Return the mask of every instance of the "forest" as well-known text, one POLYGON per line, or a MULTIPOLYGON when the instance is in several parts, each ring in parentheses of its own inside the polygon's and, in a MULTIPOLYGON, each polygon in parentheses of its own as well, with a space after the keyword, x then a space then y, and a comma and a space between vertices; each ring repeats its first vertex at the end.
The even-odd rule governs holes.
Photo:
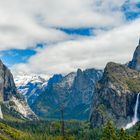
POLYGON ((0 124, 0 139, 3 140, 140 140, 140 123, 139 123, 134 127, 128 130, 124 130, 123 128, 119 129, 115 128, 112 122, 108 121, 105 125, 99 128, 93 128, 88 121, 67 120, 64 122, 64 126, 62 126, 62 121, 56 120, 51 120, 49 121, 38 121, 34 122, 30 121, 13 122, 9 121, 1 121, 0 124))

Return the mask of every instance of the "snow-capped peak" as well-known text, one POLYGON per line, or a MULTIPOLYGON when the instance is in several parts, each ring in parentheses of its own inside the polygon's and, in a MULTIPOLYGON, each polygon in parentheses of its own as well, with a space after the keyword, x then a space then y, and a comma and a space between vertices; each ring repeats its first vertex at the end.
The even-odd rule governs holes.
POLYGON ((48 76, 42 74, 40 75, 31 74, 33 75, 21 74, 23 75, 17 75, 14 80, 15 80, 15 83, 17 87, 18 92, 26 97, 27 100, 30 106, 33 102, 34 102, 39 95, 44 91, 48 84, 48 76))
POLYGON ((48 80, 48 76, 41 74, 43 75, 29 75, 24 74, 16 76, 14 80, 15 80, 15 83, 17 87, 28 84, 29 83, 43 83, 47 81, 48 80))

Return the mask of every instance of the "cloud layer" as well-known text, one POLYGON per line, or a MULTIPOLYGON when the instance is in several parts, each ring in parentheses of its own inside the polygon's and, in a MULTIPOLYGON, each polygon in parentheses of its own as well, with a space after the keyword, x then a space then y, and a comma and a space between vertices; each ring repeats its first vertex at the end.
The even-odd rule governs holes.
POLYGON ((3 0, 5 1, 0 0, 0 50, 8 49, 13 48, 19 48, 21 49, 33 46, 35 43, 40 42, 50 43, 65 40, 71 39, 72 37, 57 29, 62 28, 78 28, 85 27, 104 28, 108 28, 120 25, 124 22, 124 16, 120 8, 124 2, 124 0, 105 0, 107 1, 101 0, 73 0, 69 1, 63 0, 24 0, 25 1, 17 0, 3 0))
POLYGON ((76 71, 77 68, 82 68, 82 69, 94 67, 99 68, 104 68, 107 62, 112 61, 118 62, 121 63, 125 63, 132 59, 131 58, 138 42, 138 40, 140 33, 140 19, 137 20, 120 27, 114 29, 103 34, 99 34, 98 36, 94 37, 90 37, 85 39, 81 39, 72 41, 68 41, 54 45, 46 47, 43 49, 39 49, 37 55, 34 56, 30 58, 28 64, 23 64, 15 65, 16 71, 21 71, 22 69, 26 70, 27 73, 48 73, 46 74, 51 75, 54 73, 64 73, 64 74, 72 71, 76 71))
POLYGON ((126 19, 125 12, 135 11, 139 12, 139 10, 136 6, 137 0, 136 0, 131 3, 125 0, 72 0, 68 1, 64 0, 23 0, 25 1, 17 0, 0 0, 0 50, 19 49, 33 48, 37 43, 41 43, 46 44, 43 48, 36 48, 37 53, 28 60, 28 63, 23 63, 15 65, 12 68, 13 72, 17 73, 23 71, 29 73, 45 73, 49 75, 56 73, 67 73, 71 71, 75 71, 78 67, 83 69, 92 67, 103 68, 108 61, 114 61, 123 63, 127 62, 131 58, 139 37, 140 29, 140 19, 138 18, 132 21, 129 21, 126 19), (68 34, 59 29, 62 28, 72 29, 85 28, 89 28, 93 29, 93 35, 84 37, 84 36, 68 34), (125 3, 129 7, 128 11, 123 12, 122 7, 125 3))

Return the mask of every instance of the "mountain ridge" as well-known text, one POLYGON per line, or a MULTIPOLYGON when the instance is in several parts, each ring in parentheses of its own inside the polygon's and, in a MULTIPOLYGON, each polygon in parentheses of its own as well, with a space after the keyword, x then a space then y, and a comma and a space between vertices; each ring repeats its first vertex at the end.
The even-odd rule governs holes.
POLYGON ((44 118, 50 117, 55 118, 59 118, 60 116, 59 110, 58 112, 55 111, 60 109, 62 104, 63 104, 64 108, 64 116, 67 120, 68 118, 79 119, 88 119, 89 109, 90 111, 90 105, 92 98, 96 81, 100 79, 102 75, 102 70, 90 69, 83 71, 79 69, 78 69, 76 73, 74 72, 71 73, 65 76, 56 83, 52 84, 52 86, 43 93, 40 96, 36 101, 31 107, 36 114, 44 118))

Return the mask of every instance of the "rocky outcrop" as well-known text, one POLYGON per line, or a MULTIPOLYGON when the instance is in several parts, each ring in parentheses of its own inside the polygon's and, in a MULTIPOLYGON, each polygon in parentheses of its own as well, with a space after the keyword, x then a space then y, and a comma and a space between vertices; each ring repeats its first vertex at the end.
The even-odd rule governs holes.
MULTIPOLYGON (((12 110, 15 112, 18 112, 21 116, 22 117, 28 118, 31 119, 35 119, 36 117, 35 115, 28 106, 23 96, 19 95, 17 92, 17 90, 14 82, 13 77, 10 71, 2 62, 1 60, 0 63, 0 104, 1 106, 5 106, 7 109, 12 110)), ((2 107, 1 110, 1 117, 2 115, 4 119, 4 113, 5 113, 2 107)))
POLYGON ((130 61, 128 65, 129 67, 138 71, 140 71, 140 41, 139 39, 139 43, 134 53, 132 61, 130 61))
MULTIPOLYGON (((140 73, 123 65, 112 62, 108 63, 104 71, 104 73, 102 79, 98 82, 94 96, 93 103, 91 111, 91 115, 90 120, 93 126, 95 127, 99 127, 104 124, 109 120, 112 120, 117 127, 122 127, 126 126, 127 123, 131 122, 132 118, 134 114, 134 108, 136 100, 137 93, 140 92, 140 73)), ((138 110, 138 111, 140 115, 140 106, 138 110)))
POLYGON ((55 83, 47 89, 44 93, 40 95, 36 102, 31 106, 32 108, 35 112, 37 114, 41 117, 45 118, 49 117, 54 118, 60 118, 60 113, 59 111, 63 105, 64 111, 64 116, 65 118, 78 119, 88 119, 89 115, 90 106, 91 104, 94 92, 95 83, 100 79, 101 79, 102 75, 103 72, 100 70, 92 69, 88 69, 84 71, 83 71, 79 69, 78 70, 76 73, 73 72, 67 75, 55 83))

